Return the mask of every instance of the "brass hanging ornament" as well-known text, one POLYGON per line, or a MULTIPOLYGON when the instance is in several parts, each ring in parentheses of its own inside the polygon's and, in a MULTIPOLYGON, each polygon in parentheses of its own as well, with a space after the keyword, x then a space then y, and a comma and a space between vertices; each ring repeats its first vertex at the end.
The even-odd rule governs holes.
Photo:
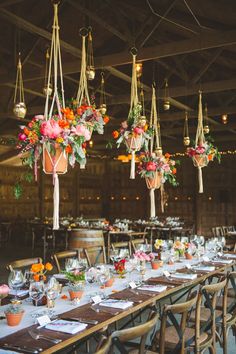
POLYGON ((15 86, 14 101, 13 111, 14 115, 18 118, 25 118, 27 111, 27 110, 24 98, 24 90, 23 83, 22 70, 22 66, 20 56, 20 52, 19 54, 19 58, 17 68, 16 82, 15 86))
POLYGON ((185 115, 184 129, 184 133, 183 142, 184 146, 189 146, 190 144, 189 130, 188 127, 188 114, 186 110, 185 115))
POLYGON ((95 78, 95 71, 94 60, 93 53, 92 36, 92 30, 90 26, 88 29, 88 38, 87 55, 87 66, 86 71, 87 79, 91 81, 95 78))
POLYGON ((53 91, 52 86, 50 82, 50 80, 48 80, 48 68, 50 56, 49 51, 49 49, 47 49, 45 59, 45 76, 44 83, 43 92, 45 96, 51 96, 53 91))
POLYGON ((105 92, 105 85, 104 74, 102 71, 101 76, 101 88, 100 101, 100 105, 99 110, 102 115, 105 115, 107 111, 106 99, 105 92))
POLYGON ((168 82, 168 81, 169 80, 165 79, 164 97, 164 100, 163 109, 166 111, 170 109, 169 93, 168 82))
POLYGON ((210 130, 210 128, 208 122, 208 114, 207 105, 205 105, 205 124, 203 128, 204 134, 209 134, 210 130))

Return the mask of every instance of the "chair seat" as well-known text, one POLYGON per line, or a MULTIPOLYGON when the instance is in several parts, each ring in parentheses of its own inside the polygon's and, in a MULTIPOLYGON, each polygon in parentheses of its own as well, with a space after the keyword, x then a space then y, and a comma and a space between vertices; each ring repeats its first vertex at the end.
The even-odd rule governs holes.
MULTIPOLYGON (((200 321, 203 322, 207 322, 211 317, 211 312, 209 308, 201 307, 200 317, 200 321)), ((195 311, 193 311, 189 319, 190 322, 195 322, 196 314, 195 316, 195 311)), ((222 315, 222 311, 218 310, 215 311, 216 318, 220 317, 222 315)))
MULTIPOLYGON (((165 349, 175 349, 175 348, 179 341, 179 337, 177 332, 174 326, 170 326, 166 328, 165 333, 165 349)), ((195 336, 195 330, 194 328, 186 327, 185 332, 185 341, 187 341, 195 336)), ((203 333, 200 335, 199 342, 201 344, 203 344, 206 340, 207 342, 208 337, 207 333, 203 333)), ((159 343, 160 341, 160 334, 159 330, 156 334, 156 336, 159 343)), ((193 343, 191 343, 191 346, 194 345, 195 339, 193 339, 193 343)))
MULTIPOLYGON (((217 298, 217 302, 216 307, 218 310, 222 309, 223 305, 223 296, 221 296, 217 298)), ((235 296, 233 297, 227 297, 227 307, 229 307, 231 305, 236 304, 235 300, 235 296)))

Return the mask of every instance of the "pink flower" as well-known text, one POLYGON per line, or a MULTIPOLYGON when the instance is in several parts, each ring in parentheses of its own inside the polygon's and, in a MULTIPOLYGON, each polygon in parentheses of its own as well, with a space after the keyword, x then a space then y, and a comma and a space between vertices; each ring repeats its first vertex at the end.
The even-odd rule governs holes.
POLYGON ((121 126, 123 129, 127 129, 128 127, 127 121, 123 121, 121 124, 121 126))
POLYGON ((196 153, 200 154, 204 154, 205 150, 205 147, 203 146, 197 146, 196 149, 196 153))
POLYGON ((136 127, 133 129, 134 133, 139 134, 141 134, 145 131, 143 129, 139 127, 136 127))
POLYGON ((156 171, 157 166, 155 162, 150 161, 148 162, 147 162, 146 166, 146 170, 149 171, 156 171))
POLYGON ((50 119, 47 121, 42 122, 40 129, 41 134, 45 136, 46 137, 53 139, 57 138, 61 134, 62 130, 59 125, 58 122, 53 119, 50 119))
POLYGON ((91 132, 83 125, 79 125, 75 128, 75 132, 74 133, 79 136, 84 136, 85 140, 87 141, 91 139, 91 132))
POLYGON ((4 284, 0 286, 0 295, 7 295, 9 292, 9 287, 5 284, 4 284))
POLYGON ((170 172, 170 168, 169 164, 163 164, 163 166, 162 167, 165 172, 170 172))
POLYGON ((18 139, 22 141, 24 141, 28 138, 27 137, 24 133, 20 133, 18 136, 18 139))

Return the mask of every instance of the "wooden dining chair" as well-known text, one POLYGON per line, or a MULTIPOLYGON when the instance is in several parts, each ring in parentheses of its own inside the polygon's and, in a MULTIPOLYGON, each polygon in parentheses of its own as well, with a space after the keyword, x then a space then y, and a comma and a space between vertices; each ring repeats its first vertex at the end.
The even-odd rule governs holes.
POLYGON ((111 248, 113 251, 116 250, 127 249, 129 253, 129 256, 131 256, 131 242, 129 241, 125 241, 121 242, 117 242, 111 243, 111 248))
POLYGON ((140 238, 142 239, 137 239, 131 240, 131 251, 135 253, 137 250, 138 252, 137 246, 142 245, 146 245, 148 244, 148 240, 145 238, 140 238))
POLYGON ((57 269, 58 273, 61 273, 61 271, 64 266, 62 267, 61 261, 62 262, 66 260, 64 259, 71 258, 79 258, 79 250, 72 250, 70 251, 64 251, 58 252, 52 255, 51 258, 55 264, 57 269))
POLYGON ((165 304, 161 316, 161 325, 160 330, 157 331, 152 341, 152 350, 156 351, 160 354, 163 354, 167 352, 176 353, 174 352, 183 354, 190 342, 194 340, 195 336, 195 328, 186 328, 187 320, 189 314, 193 308, 196 304, 198 297, 196 290, 189 297, 186 302, 179 303, 171 305, 165 304))
POLYGON ((106 257, 105 246, 96 246, 92 247, 82 248, 86 259, 89 266, 90 267, 98 263, 102 263, 106 264, 107 262, 106 257))
POLYGON ((108 354, 110 351, 112 343, 112 339, 111 336, 107 338, 105 336, 101 336, 103 337, 101 338, 99 343, 94 353, 95 354, 108 354))
POLYGON ((131 352, 138 354, 150 354, 155 352, 146 349, 146 343, 148 334, 154 329, 157 324, 158 319, 158 315, 156 312, 152 311, 147 322, 140 325, 134 327, 116 331, 112 333, 112 339, 113 347, 119 350, 120 354, 127 354, 131 352), (135 341, 139 339, 140 337, 139 343, 135 341), (134 342, 130 342, 134 340, 134 342))
POLYGON ((13 271, 15 269, 21 269, 26 268, 36 263, 42 263, 42 258, 38 257, 34 257, 36 258, 30 258, 18 260, 12 262, 6 266, 6 269, 10 271, 13 271))
POLYGON ((233 252, 236 252, 236 242, 234 246, 233 252))

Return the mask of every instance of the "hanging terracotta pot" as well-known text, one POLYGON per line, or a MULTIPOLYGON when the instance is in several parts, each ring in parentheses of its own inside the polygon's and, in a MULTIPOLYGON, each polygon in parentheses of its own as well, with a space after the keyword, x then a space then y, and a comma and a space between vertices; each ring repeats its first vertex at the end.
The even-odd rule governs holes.
POLYGON ((55 154, 49 151, 45 145, 44 144, 43 151, 43 169, 46 174, 51 174, 55 173, 60 174, 65 174, 67 171, 68 162, 66 154, 58 144, 55 144, 55 154))
POLYGON ((139 151, 141 148, 143 140, 142 134, 140 134, 136 136, 129 136, 129 137, 125 139, 125 142, 127 147, 131 152, 131 150, 135 151, 139 151))
POLYGON ((154 176, 153 178, 149 177, 145 177, 146 183, 148 189, 159 189, 161 185, 162 175, 160 172, 156 171, 155 173, 154 171, 154 176))
POLYGON ((195 167, 200 167, 202 168, 208 165, 209 159, 208 161, 208 156, 206 155, 194 155, 193 158, 193 163, 195 167))

